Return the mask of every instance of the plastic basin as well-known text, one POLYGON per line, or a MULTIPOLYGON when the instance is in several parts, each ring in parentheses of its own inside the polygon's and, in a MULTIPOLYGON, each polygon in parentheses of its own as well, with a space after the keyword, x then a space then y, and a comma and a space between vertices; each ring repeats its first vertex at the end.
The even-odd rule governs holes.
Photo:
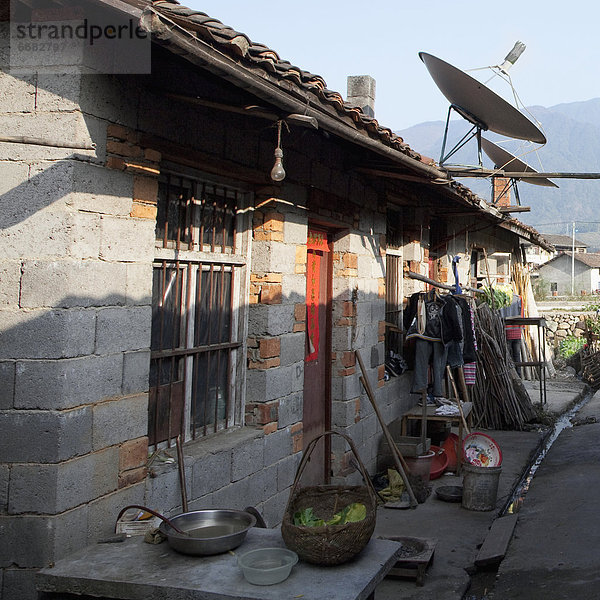
POLYGON ((285 580, 290 574, 293 567, 298 561, 298 555, 294 552, 285 548, 263 548, 250 551, 238 557, 238 564, 242 570, 245 578, 250 583, 256 585, 271 585, 279 583, 285 580))

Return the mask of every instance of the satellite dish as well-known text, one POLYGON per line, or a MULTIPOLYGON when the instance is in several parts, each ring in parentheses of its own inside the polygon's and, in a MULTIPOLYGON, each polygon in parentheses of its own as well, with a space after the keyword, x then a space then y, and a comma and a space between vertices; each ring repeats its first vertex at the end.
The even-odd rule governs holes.
MULTIPOLYGON (((520 111, 483 84, 450 64, 428 53, 420 52, 419 55, 439 89, 451 104, 450 108, 474 125, 479 143, 481 131, 489 130, 508 137, 545 144, 546 138, 542 131, 520 111)), ((444 158, 442 151, 441 163, 465 143, 466 135, 450 154, 444 158)), ((444 139, 444 146, 447 136, 448 122, 444 139)), ((448 121, 450 116, 449 110, 448 121)))
MULTIPOLYGON (((521 172, 537 173, 537 171, 509 152, 492 142, 482 137, 481 142, 482 148, 485 153, 492 161, 497 168, 516 173, 521 172)), ((545 178, 525 178, 522 181, 532 184, 541 186, 559 188, 556 184, 549 179, 545 178)))

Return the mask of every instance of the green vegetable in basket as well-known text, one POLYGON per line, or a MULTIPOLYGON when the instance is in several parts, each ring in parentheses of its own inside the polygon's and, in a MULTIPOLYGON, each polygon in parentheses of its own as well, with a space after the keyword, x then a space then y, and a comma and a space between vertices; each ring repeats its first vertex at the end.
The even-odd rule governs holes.
MULTIPOLYGON (((341 523, 343 524, 351 522, 360 522, 366 518, 366 506, 361 503, 352 503, 345 508, 341 512, 342 516, 341 523)), ((338 516, 336 515, 338 514, 334 515, 334 519, 338 516)))
POLYGON ((299 526, 317 527, 325 525, 323 519, 318 519, 314 514, 313 507, 309 507, 301 511, 296 512, 294 515, 294 525, 299 526))
POLYGON ((316 517, 312 507, 307 508, 294 514, 294 525, 301 526, 316 527, 326 525, 341 525, 349 523, 363 521, 366 517, 366 506, 361 503, 352 503, 334 515, 329 521, 325 521, 316 517))

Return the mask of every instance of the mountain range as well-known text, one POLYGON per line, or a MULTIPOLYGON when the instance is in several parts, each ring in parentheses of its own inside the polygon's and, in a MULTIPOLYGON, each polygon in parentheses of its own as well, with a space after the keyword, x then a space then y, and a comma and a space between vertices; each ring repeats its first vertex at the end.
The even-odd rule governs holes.
MULTIPOLYGON (((516 140, 506 140, 490 132, 484 132, 482 136, 500 145, 539 172, 586 173, 600 173, 600 97, 585 101, 561 104, 552 107, 532 106, 522 111, 532 120, 538 123, 548 140, 544 147, 516 140)), ((534 227, 541 233, 571 235, 575 221, 576 238, 589 246, 588 251, 600 251, 600 179, 577 179, 557 178, 553 180, 560 188, 543 187, 521 180, 517 185, 521 205, 531 207, 531 212, 514 213, 515 217, 525 223, 534 227)), ((424 155, 439 161, 446 121, 432 121, 418 124, 397 132, 411 148, 424 155)), ((472 140, 444 163, 463 165, 478 165, 476 141, 472 140)), ((462 119, 454 117, 449 123, 446 153, 470 130, 470 124, 462 119)), ((477 178, 462 178, 461 182, 488 201, 492 198, 490 180, 477 178)), ((494 168, 493 163, 483 154, 483 167, 494 168)), ((517 204, 513 193, 511 205, 517 204)))

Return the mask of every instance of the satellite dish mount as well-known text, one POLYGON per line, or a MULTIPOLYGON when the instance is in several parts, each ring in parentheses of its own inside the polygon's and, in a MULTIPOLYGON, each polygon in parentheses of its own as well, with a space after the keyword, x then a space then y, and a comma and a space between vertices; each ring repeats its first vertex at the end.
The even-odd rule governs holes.
POLYGON ((439 163, 442 167, 446 161, 474 138, 477 140, 478 156, 478 161, 479 167, 483 167, 481 140, 481 132, 489 130, 487 125, 477 118, 471 113, 465 109, 455 104, 450 104, 446 121, 439 163), (448 136, 449 126, 452 109, 463 118, 472 124, 471 128, 454 146, 446 155, 446 147, 448 136))

